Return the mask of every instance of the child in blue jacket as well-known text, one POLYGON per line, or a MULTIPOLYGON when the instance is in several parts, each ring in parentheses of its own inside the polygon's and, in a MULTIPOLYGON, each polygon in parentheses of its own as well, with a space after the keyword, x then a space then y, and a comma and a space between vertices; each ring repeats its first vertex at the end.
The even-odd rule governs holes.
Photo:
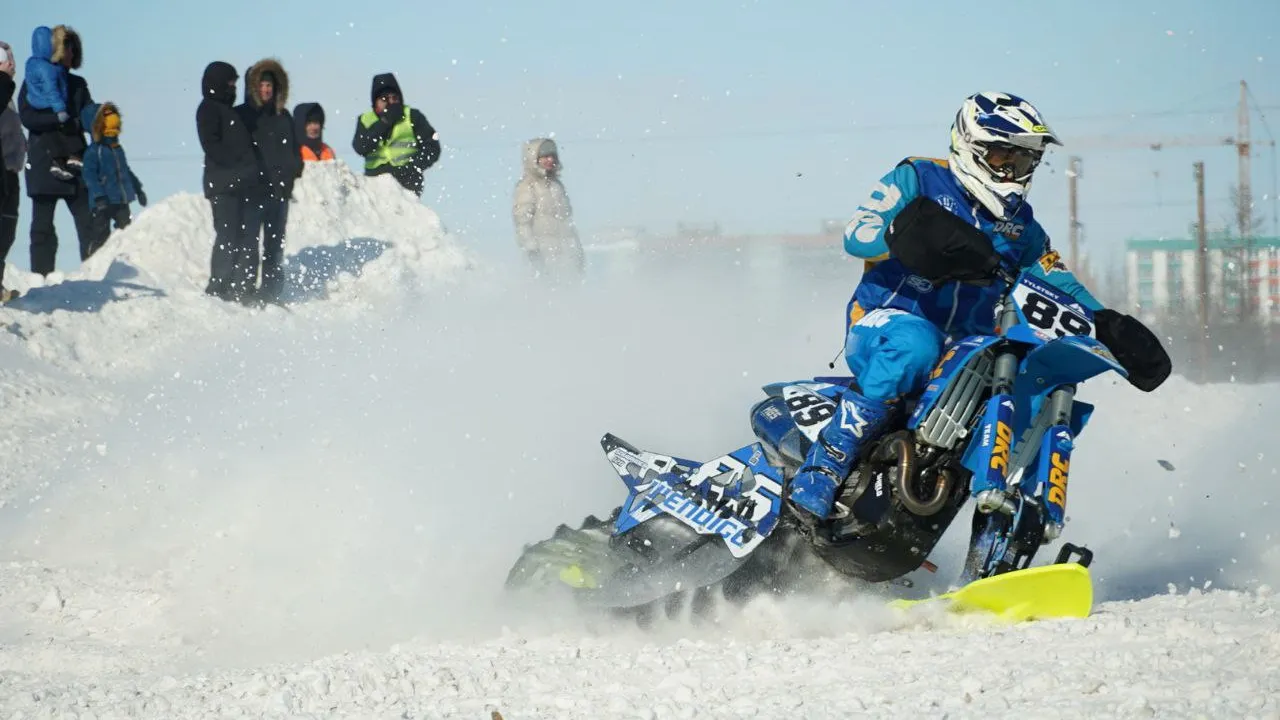
MULTIPOLYGON (((67 69, 63 66, 62 61, 67 51, 66 46, 67 33, 64 26, 60 25, 52 29, 46 26, 37 27, 32 34, 32 53, 25 63, 24 81, 26 85, 27 102, 33 109, 54 111, 59 122, 65 125, 71 121, 68 109, 67 69)), ((60 180, 69 181, 74 179, 73 170, 82 170, 82 160, 71 151, 63 133, 50 133, 47 140, 52 158, 51 174, 60 180)))
POLYGON ((102 246, 110 235, 112 220, 118 230, 128 226, 131 220, 129 204, 136 200, 145 208, 148 200, 140 182, 129 166, 126 155, 119 141, 121 129, 121 116, 115 104, 108 102, 101 104, 91 104, 85 107, 81 119, 84 126, 90 128, 93 141, 84 154, 82 175, 88 194, 88 200, 93 212, 90 254, 102 246))

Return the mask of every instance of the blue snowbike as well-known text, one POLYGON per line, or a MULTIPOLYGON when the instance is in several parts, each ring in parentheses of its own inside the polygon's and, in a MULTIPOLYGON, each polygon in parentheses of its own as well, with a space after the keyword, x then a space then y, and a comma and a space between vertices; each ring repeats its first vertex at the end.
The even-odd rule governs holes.
MULTIPOLYGON (((998 271, 1007 287, 996 310, 997 333, 964 337, 948 346, 923 391, 905 401, 890 431, 869 445, 839 489, 834 515, 820 522, 787 502, 788 486, 821 428, 835 415, 838 398, 846 387, 856 387, 856 377, 823 377, 768 385, 749 416, 756 441, 705 463, 641 450, 608 433, 601 441, 603 452, 630 492, 606 520, 588 517, 578 529, 561 524, 552 538, 527 546, 507 576, 508 589, 563 587, 585 605, 616 610, 675 608, 713 591, 731 599, 783 588, 797 551, 811 552, 840 574, 870 582, 896 581, 928 563, 927 558, 969 497, 975 500, 969 550, 958 580, 962 584, 1029 567, 1039 547, 1060 537, 1064 526, 1071 453, 1094 408, 1074 398, 1077 384, 1108 371, 1128 375, 1115 357, 1095 336, 1092 312, 1071 295, 1026 272, 1016 276, 998 271)), ((1089 565, 1091 552, 1067 543, 1054 562, 1089 565)))

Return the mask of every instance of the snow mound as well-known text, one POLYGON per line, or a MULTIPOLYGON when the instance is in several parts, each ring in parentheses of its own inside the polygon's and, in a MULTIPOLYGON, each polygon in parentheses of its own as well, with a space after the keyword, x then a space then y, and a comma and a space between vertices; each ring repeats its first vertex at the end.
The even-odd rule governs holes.
MULTIPOLYGON (((71 274, 54 273, 47 279, 14 271, 11 284, 25 293, 9 305, 7 330, 22 339, 25 350, 48 363, 90 374, 109 373, 120 368, 144 369, 136 354, 141 350, 148 354, 220 328, 237 327, 231 318, 252 311, 204 296, 214 235, 210 205, 204 196, 183 192, 145 209, 128 229, 114 233, 102 249, 71 274), (125 364, 114 361, 123 354, 134 356, 125 364)), ((450 280, 473 263, 446 233, 437 214, 389 177, 365 178, 338 161, 310 164, 295 188, 285 240, 288 281, 283 299, 302 307, 313 300, 334 299, 315 312, 364 311, 367 307, 450 280)))
MULTIPOLYGON (((460 257, 445 237, 439 217, 388 176, 368 178, 355 174, 347 165, 336 161, 310 165, 297 185, 289 210, 286 245, 292 279, 309 289, 328 280, 316 258, 329 257, 342 273, 342 254, 373 264, 383 249, 395 248, 389 262, 377 263, 376 285, 393 277, 401 281, 417 282, 442 270, 456 267, 460 257)), ((124 262, 137 270, 135 281, 170 291, 203 291, 208 275, 213 230, 210 204, 202 195, 185 193, 173 196, 142 214, 134 225, 117 234, 79 271, 80 278, 106 278, 114 264, 124 262)))

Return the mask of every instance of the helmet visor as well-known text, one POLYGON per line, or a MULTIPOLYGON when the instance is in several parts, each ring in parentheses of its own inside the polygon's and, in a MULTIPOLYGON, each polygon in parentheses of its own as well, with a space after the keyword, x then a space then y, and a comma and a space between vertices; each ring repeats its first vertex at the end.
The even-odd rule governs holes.
POLYGON ((985 153, 978 158, 994 177, 1003 182, 1024 182, 1029 179, 1043 157, 1043 151, 1024 148, 1005 143, 987 143, 980 147, 985 153))

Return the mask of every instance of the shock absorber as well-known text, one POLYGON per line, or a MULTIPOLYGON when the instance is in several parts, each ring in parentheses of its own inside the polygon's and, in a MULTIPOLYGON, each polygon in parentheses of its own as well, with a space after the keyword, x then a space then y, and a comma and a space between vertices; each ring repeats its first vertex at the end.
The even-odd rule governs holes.
POLYGON ((1071 430, 1071 419, 1075 393, 1075 386, 1060 386, 1048 396, 1050 425, 1041 439, 1040 454, 1035 476, 1036 480, 1035 492, 1042 499, 1045 512, 1044 535, 1046 541, 1051 541, 1059 537, 1064 526, 1067 484, 1071 453, 1074 445, 1074 437, 1071 430))
MULTIPOLYGON (((1017 373, 1018 359, 1014 353, 1006 349, 996 354, 993 368, 992 395, 984 412, 982 423, 983 456, 986 465, 973 474, 971 488, 978 510, 987 514, 998 511, 1011 516, 1018 509, 1006 490, 1012 455, 1013 434, 1012 429, 1013 405, 1012 392, 1017 373)), ((1000 308, 1000 328, 1008 328, 1017 323, 1016 308, 1006 296, 1000 308)))

